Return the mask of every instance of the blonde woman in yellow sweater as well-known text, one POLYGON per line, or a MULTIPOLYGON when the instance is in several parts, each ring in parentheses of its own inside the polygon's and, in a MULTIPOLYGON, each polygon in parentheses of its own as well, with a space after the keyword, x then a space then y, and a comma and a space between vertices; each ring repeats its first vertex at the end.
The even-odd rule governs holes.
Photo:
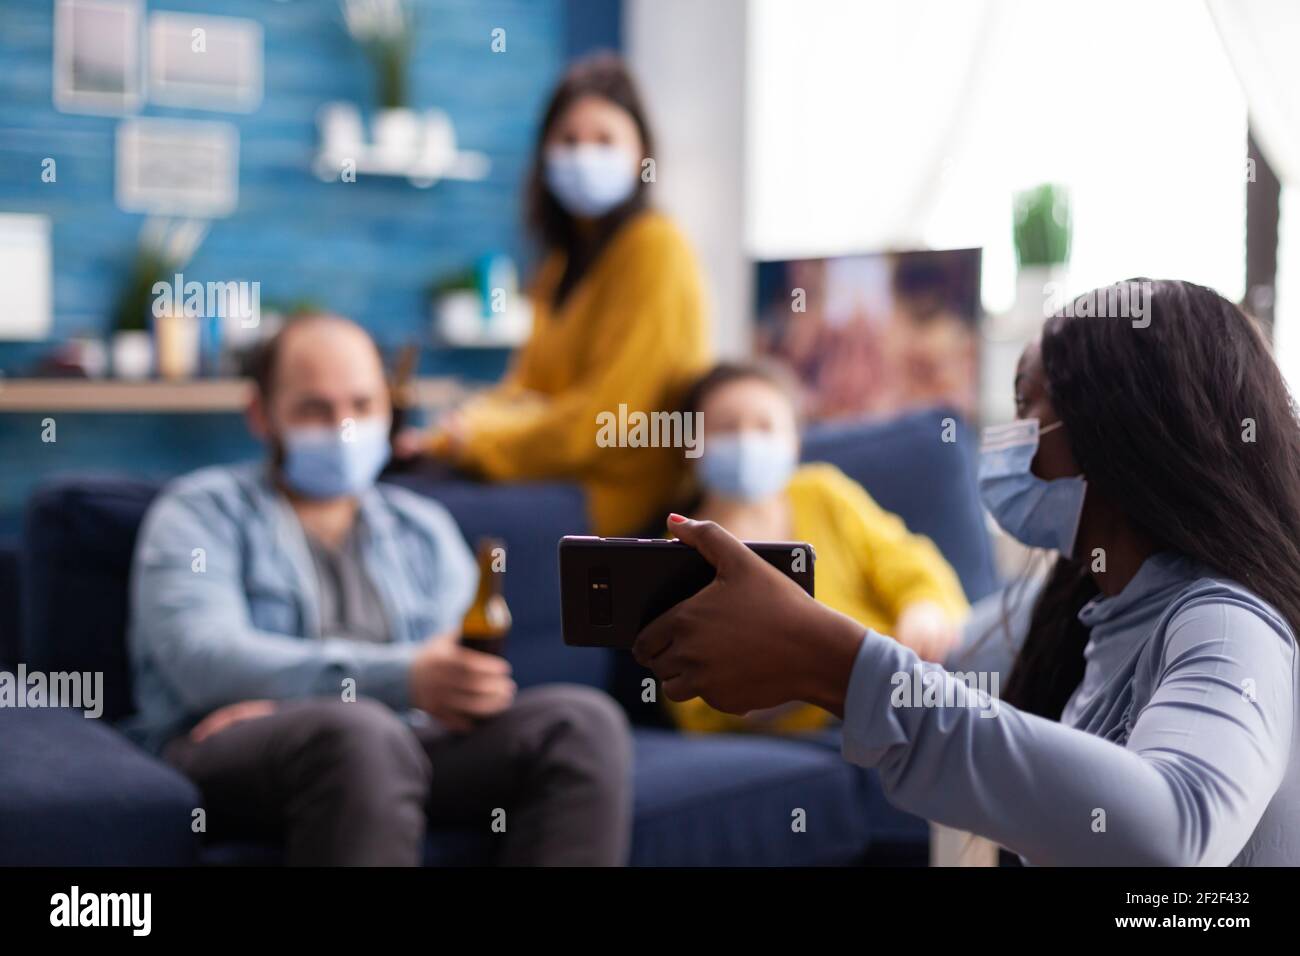
POLYGON ((572 479, 584 484, 592 528, 599 534, 627 533, 661 511, 678 489, 685 467, 682 449, 617 447, 598 440, 602 416, 674 410, 688 384, 708 365, 708 339, 703 292, 694 255, 674 223, 647 207, 653 144, 637 92, 621 60, 606 53, 576 63, 560 83, 545 113, 530 182, 529 221, 546 254, 533 283, 534 324, 531 339, 516 356, 504 382, 445 418, 425 449, 489 480, 572 479))
MULTIPOLYGON (((955 572, 928 538, 910 533, 901 519, 881 509, 862 487, 831 464, 799 464, 799 426, 793 389, 778 370, 765 365, 719 365, 692 386, 685 403, 688 411, 702 413, 704 444, 693 474, 700 492, 697 504, 684 514, 715 521, 741 540, 794 540, 810 542, 815 553, 816 599, 873 630, 892 635, 928 660, 942 660, 957 640, 968 605, 955 572)), ((739 717, 723 714, 698 698, 682 703, 666 702, 677 724, 686 730, 795 732, 819 729, 831 719, 825 711, 802 703, 739 717)))

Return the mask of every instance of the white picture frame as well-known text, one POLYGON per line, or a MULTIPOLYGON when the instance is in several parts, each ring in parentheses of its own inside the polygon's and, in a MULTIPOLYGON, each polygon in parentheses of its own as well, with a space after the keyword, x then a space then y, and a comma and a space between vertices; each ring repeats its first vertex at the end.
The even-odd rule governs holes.
POLYGON ((0 212, 0 300, 6 304, 0 312, 0 341, 37 341, 49 338, 52 327, 52 261, 50 216, 0 212))
POLYGON ((125 211, 157 215, 220 218, 231 214, 238 204, 239 134, 235 125, 222 121, 134 118, 118 124, 116 143, 116 198, 118 206, 125 211))
POLYGON ((142 30, 143 4, 138 0, 56 0, 54 11, 53 76, 53 98, 55 107, 64 112, 116 115, 128 115, 137 111, 143 102, 142 30))
POLYGON ((150 101, 162 105, 234 112, 252 112, 260 106, 263 94, 263 32, 260 24, 252 19, 159 11, 149 16, 148 91, 150 101))

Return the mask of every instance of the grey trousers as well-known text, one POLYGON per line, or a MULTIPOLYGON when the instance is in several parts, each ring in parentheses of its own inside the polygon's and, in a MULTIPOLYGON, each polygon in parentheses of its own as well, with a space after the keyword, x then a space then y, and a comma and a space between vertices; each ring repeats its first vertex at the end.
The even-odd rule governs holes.
POLYGON ((521 690, 511 708, 462 735, 411 727, 386 706, 367 699, 347 703, 333 697, 283 701, 273 714, 235 724, 197 743, 183 736, 168 743, 163 757, 194 781, 202 793, 209 837, 282 839, 289 865, 420 865, 427 822, 478 828, 500 841, 499 862, 505 865, 623 865, 631 838, 630 734, 622 710, 604 693, 577 685, 548 685, 521 690))

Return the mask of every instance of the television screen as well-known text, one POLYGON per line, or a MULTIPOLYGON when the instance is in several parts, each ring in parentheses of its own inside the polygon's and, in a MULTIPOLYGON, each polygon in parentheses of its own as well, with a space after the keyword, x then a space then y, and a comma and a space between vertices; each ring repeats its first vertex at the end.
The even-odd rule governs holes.
POLYGON ((974 420, 978 404, 978 323, 980 311, 981 249, 910 251, 799 260, 759 262, 757 270, 757 353, 789 366, 803 386, 806 412, 811 420, 891 414, 918 407, 947 405, 974 420))

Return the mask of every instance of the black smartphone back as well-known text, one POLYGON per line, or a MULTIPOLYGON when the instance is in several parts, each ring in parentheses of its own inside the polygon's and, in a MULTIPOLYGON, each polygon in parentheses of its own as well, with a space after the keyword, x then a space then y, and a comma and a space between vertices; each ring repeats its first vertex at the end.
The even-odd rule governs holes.
MULTIPOLYGON (((665 539, 607 538, 585 536, 564 536, 559 543, 559 558, 563 637, 566 644, 576 646, 630 648, 643 627, 666 610, 697 593, 714 579, 715 570, 698 552, 680 541, 665 539)), ((814 594, 814 550, 810 544, 793 542, 746 542, 747 546, 801 586, 810 596, 814 594)))

